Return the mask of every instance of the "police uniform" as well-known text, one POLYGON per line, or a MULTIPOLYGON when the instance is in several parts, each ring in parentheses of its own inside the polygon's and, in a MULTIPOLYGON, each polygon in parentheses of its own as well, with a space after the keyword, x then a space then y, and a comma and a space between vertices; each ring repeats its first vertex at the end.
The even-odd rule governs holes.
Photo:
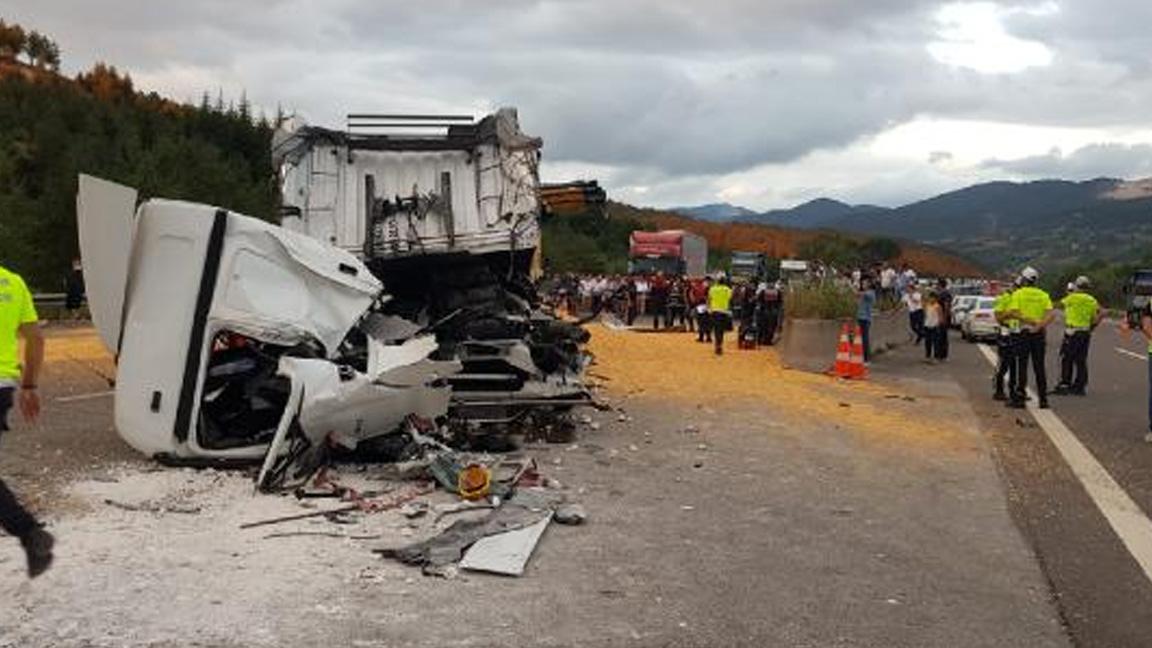
POLYGON ((1091 336, 1099 310, 1099 303, 1094 297, 1084 291, 1076 291, 1065 296, 1062 301, 1065 315, 1065 331, 1061 349, 1061 380, 1056 389, 1056 393, 1070 393, 1084 395, 1088 379, 1088 371, 1087 362, 1091 336))
POLYGON ((994 380, 994 399, 999 400, 1007 400, 1008 396, 1016 393, 1018 378, 1016 351, 1019 334, 1019 321, 1014 319, 1003 319, 1000 317, 1011 309, 1011 291, 1004 291, 995 299, 994 311, 1000 323, 997 348, 998 352, 998 364, 994 380), (1005 377, 1009 380, 1005 391, 1005 377))
POLYGON ((1018 313, 1021 321, 1021 330, 1016 348, 1017 368, 1017 388, 1012 396, 1012 404, 1017 407, 1023 407, 1028 380, 1028 366, 1030 362, 1036 377, 1036 386, 1042 408, 1047 407, 1047 380, 1045 363, 1046 347, 1045 331, 1037 325, 1052 308, 1052 302, 1048 293, 1032 285, 1025 285, 1014 291, 1011 298, 1011 310, 1018 313))
MULTIPOLYGON (((38 321, 30 292, 20 276, 0 266, 0 438, 8 429, 7 416, 13 404, 16 389, 20 384, 22 373, 18 335, 21 326, 38 321)), ((0 478, 0 526, 10 535, 23 539, 39 526, 33 517, 23 508, 4 482, 0 478)))
POLYGON ((733 295, 733 291, 731 287, 723 283, 717 282, 710 287, 708 292, 707 301, 715 347, 715 353, 718 355, 722 354, 724 333, 731 329, 732 318, 731 309, 731 303, 733 295))

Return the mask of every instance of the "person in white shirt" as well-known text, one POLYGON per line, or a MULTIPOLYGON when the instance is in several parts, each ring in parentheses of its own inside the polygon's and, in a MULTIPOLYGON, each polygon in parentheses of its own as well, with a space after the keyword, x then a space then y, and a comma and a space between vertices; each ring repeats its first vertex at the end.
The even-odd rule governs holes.
POLYGON ((896 283, 896 271, 890 266, 886 266, 880 273, 881 292, 889 297, 898 298, 902 296, 895 293, 896 283))
POLYGON ((651 288, 649 281, 643 276, 639 276, 635 282, 636 298, 637 302, 636 307, 636 311, 638 315, 647 315, 647 309, 648 299, 651 288))
POLYGON ((909 324, 910 330, 915 339, 915 344, 919 345, 923 341, 925 334, 925 315, 922 296, 915 283, 908 283, 902 298, 903 303, 909 314, 909 324))

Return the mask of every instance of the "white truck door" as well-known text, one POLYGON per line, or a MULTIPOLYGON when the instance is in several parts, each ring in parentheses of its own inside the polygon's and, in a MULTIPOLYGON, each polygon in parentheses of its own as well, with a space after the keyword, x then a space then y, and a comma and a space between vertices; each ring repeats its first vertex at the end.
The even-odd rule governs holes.
POLYGON ((227 224, 227 213, 208 206, 168 201, 150 201, 141 207, 137 230, 131 283, 127 299, 117 377, 114 419, 119 433, 133 447, 146 454, 178 453, 195 425, 194 416, 208 311, 211 306, 227 224))
POLYGON ((90 176, 80 174, 77 198, 77 221, 80 247, 90 311, 95 325, 105 345, 115 356, 119 351, 120 337, 133 240, 137 194, 135 189, 90 176))

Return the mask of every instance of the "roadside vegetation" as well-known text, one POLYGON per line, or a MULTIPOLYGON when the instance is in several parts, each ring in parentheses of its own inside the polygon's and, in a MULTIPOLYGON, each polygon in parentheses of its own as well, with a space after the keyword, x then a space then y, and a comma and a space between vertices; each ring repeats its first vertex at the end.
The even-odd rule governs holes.
POLYGON ((36 291, 57 291, 78 250, 74 208, 78 173, 88 173, 138 188, 143 199, 156 196, 205 202, 265 219, 276 218, 279 195, 269 157, 273 121, 254 114, 247 101, 226 104, 221 96, 212 101, 205 96, 199 106, 176 103, 153 93, 137 93, 129 76, 101 63, 71 80, 56 74, 60 50, 51 42, 51 55, 38 52, 36 57, 14 48, 16 25, 0 25, 0 257, 8 268, 23 274, 36 291))
POLYGON ((853 290, 839 282, 829 280, 797 283, 789 287, 784 301, 787 318, 804 319, 850 319, 855 317, 857 306, 857 297, 853 290))
POLYGON ((1089 292, 1108 308, 1119 309, 1125 308, 1127 299, 1124 293, 1124 286, 1135 270, 1152 268, 1152 253, 1137 262, 1117 263, 1100 260, 1065 266, 1052 272, 1045 272, 1042 267, 1042 285, 1055 297, 1061 296, 1066 293, 1066 285, 1080 276, 1087 276, 1091 281, 1089 292))
POLYGON ((579 213, 546 215, 542 218, 541 231, 545 267, 552 272, 563 272, 619 274, 627 271, 630 232, 637 230, 655 230, 651 225, 627 216, 612 218, 606 210, 591 210, 579 213))

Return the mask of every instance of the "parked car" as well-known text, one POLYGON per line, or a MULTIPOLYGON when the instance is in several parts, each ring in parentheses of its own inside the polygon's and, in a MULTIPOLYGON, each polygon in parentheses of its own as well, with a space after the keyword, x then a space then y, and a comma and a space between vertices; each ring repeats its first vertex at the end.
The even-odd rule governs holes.
POLYGON ((971 309, 979 298, 977 295, 959 295, 954 297, 951 312, 951 319, 952 327, 961 330, 964 322, 970 309, 971 309))
POLYGON ((995 318, 994 308, 995 304, 995 297, 977 297, 971 308, 967 310, 961 327, 962 337, 967 340, 973 342, 983 340, 995 339, 999 334, 999 326, 995 318))

